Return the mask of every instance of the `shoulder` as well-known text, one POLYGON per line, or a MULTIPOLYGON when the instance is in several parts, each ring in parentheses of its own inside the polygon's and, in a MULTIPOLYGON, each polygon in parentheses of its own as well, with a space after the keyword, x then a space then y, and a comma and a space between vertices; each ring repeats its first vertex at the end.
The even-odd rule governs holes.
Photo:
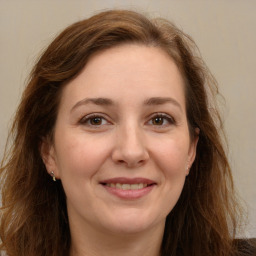
POLYGON ((235 239, 234 241, 234 245, 237 249, 239 253, 236 255, 234 256, 256 256, 256 238, 253 238, 249 239, 235 239))

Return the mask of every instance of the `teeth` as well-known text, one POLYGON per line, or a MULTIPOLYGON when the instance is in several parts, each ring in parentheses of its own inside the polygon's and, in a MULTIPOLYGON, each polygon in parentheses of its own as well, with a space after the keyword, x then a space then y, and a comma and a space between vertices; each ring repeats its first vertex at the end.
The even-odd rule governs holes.
POLYGON ((131 189, 131 185, 129 184, 124 184, 122 185, 121 185, 123 190, 127 190, 131 189))
POLYGON ((106 186, 113 188, 115 188, 125 190, 136 190, 141 189, 147 187, 147 184, 140 183, 138 184, 124 184, 116 183, 117 184, 112 183, 108 184, 110 183, 106 184, 106 186))
POLYGON ((123 186, 119 183, 117 183, 116 186, 116 188, 121 189, 122 187, 123 186))
POLYGON ((139 184, 131 184, 130 187, 130 189, 139 189, 139 184))

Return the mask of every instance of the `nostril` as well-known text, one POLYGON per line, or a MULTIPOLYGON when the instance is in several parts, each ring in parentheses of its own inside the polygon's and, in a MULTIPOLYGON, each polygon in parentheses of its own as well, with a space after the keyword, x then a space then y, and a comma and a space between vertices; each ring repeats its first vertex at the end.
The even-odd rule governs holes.
POLYGON ((142 165, 147 162, 148 158, 149 160, 149 155, 146 149, 144 148, 137 148, 126 145, 121 146, 123 147, 119 146, 115 147, 115 148, 112 153, 112 157, 113 161, 117 164, 123 164, 128 166, 126 167, 132 167, 140 165, 142 165))
POLYGON ((133 160, 126 160, 120 159, 116 161, 116 164, 123 165, 125 165, 130 168, 143 165, 145 162, 145 160, 141 160, 137 161, 135 159, 133 160))

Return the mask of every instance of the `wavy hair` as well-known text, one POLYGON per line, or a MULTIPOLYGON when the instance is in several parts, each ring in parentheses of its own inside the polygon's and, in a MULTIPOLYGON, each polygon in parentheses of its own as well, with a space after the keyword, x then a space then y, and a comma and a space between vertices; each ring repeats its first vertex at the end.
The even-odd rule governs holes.
POLYGON ((186 181, 181 195, 176 205, 167 217, 161 252, 162 256, 172 255, 177 256, 220 256, 235 255, 235 250, 233 242, 237 227, 237 219, 240 209, 235 196, 231 172, 225 151, 225 140, 223 136, 223 125, 215 103, 218 92, 217 83, 204 63, 193 40, 170 22, 163 19, 150 19, 134 11, 122 10, 110 10, 95 15, 88 19, 77 22, 67 28, 59 35, 52 42, 42 55, 32 70, 29 81, 25 89, 12 126, 9 137, 10 146, 6 151, 1 167, 1 178, 2 200, 0 232, 1 242, 1 248, 5 250, 9 256, 64 256, 69 254, 70 244, 70 234, 66 206, 65 194, 60 181, 53 183, 47 172, 40 155, 40 145, 43 138, 53 136, 55 123, 62 91, 66 84, 78 75, 94 53, 122 44, 128 44, 132 43, 161 48, 174 60, 183 76, 185 84, 186 109, 191 136, 194 136, 196 126, 200 129, 200 137, 197 148, 197 155, 186 181))

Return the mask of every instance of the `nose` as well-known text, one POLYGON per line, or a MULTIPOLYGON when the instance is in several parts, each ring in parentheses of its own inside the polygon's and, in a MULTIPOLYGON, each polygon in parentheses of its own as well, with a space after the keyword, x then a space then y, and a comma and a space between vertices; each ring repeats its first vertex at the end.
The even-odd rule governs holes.
POLYGON ((115 144, 115 146, 112 153, 112 158, 115 163, 124 165, 129 168, 132 168, 140 166, 146 163, 149 158, 149 154, 147 149, 146 146, 145 139, 143 134, 143 130, 142 132, 139 127, 133 126, 128 126, 122 128, 120 127, 117 133, 115 144))

